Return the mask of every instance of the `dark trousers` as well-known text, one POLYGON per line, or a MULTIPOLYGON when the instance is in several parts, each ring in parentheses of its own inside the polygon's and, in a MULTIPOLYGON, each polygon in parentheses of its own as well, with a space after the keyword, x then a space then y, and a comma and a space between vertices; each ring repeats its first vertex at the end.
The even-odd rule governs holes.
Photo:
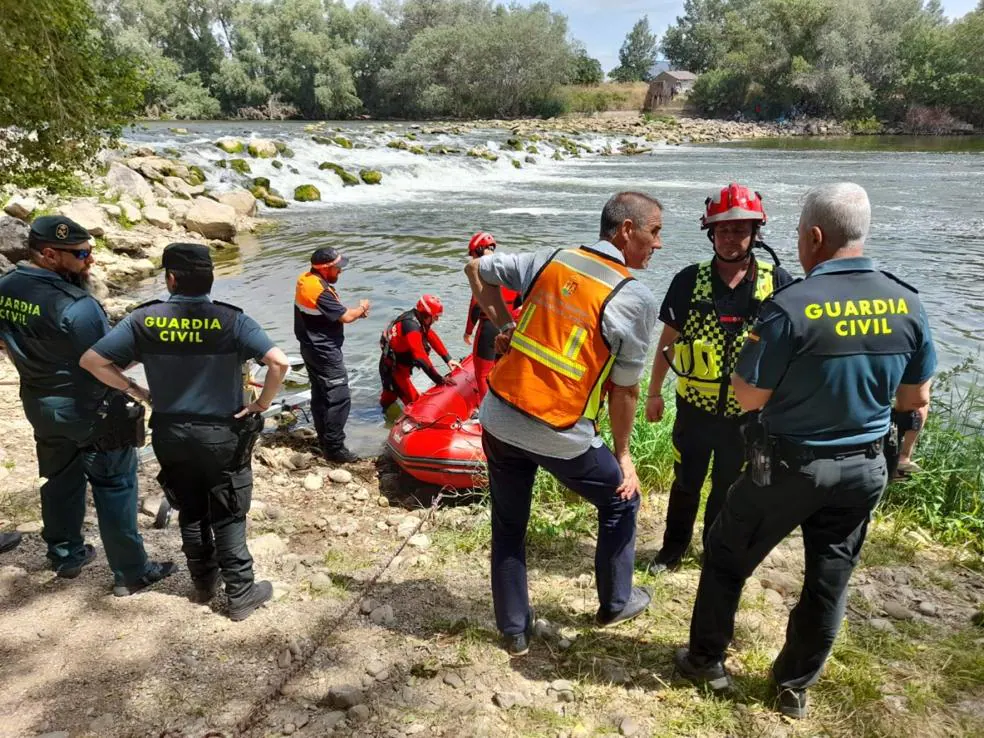
POLYGON ((34 397, 24 394, 22 398, 26 416, 34 428, 39 474, 46 480, 40 489, 43 527, 42 536, 47 544, 47 556, 55 570, 76 566, 84 559, 85 551, 82 529, 85 515, 86 484, 91 484, 102 543, 116 584, 128 584, 138 579, 146 572, 148 561, 137 525, 137 464, 135 451, 131 448, 109 451, 94 451, 87 449, 94 439, 95 413, 84 410, 72 397, 34 397))
POLYGON ((691 624, 690 641, 691 656, 697 664, 722 660, 733 635, 734 621, 744 583, 769 552, 799 525, 802 529, 806 563, 804 583, 799 602, 790 615, 785 644, 773 666, 773 676, 782 688, 805 689, 817 680, 843 620, 849 579, 860 555, 871 513, 879 500, 887 480, 886 462, 882 453, 871 459, 861 454, 842 459, 818 459, 800 466, 774 465, 772 484, 766 487, 755 486, 747 472, 740 477, 710 531, 691 624))
POLYGON ((247 593, 254 581, 253 562, 246 544, 246 515, 250 506, 253 481, 249 458, 243 466, 233 463, 240 439, 233 424, 197 422, 155 423, 152 439, 154 450, 162 469, 158 479, 172 503, 179 511, 179 522, 183 546, 190 574, 196 585, 206 582, 220 569, 228 595, 233 600, 247 593))
POLYGON ((301 352, 311 384, 311 410, 315 427, 322 449, 327 453, 332 453, 341 449, 345 442, 344 428, 350 412, 351 398, 347 373, 341 353, 326 355, 314 352, 302 345, 301 352))
POLYGON ((690 545, 701 497, 701 491, 710 465, 711 469, 711 488, 705 507, 703 531, 703 542, 706 548, 707 534, 723 505, 729 489, 740 474, 744 461, 743 445, 738 419, 712 415, 695 408, 678 398, 676 416, 672 435, 675 453, 674 478, 669 497, 666 527, 659 559, 673 564, 682 558, 690 545))
POLYGON ((621 470, 608 447, 591 448, 582 455, 570 460, 542 456, 508 444, 486 431, 483 435, 483 445, 488 462, 492 511, 491 575, 493 600, 498 630, 507 635, 520 634, 527 626, 529 607, 525 538, 531 508, 533 483, 538 468, 542 466, 566 486, 586 499, 598 509, 598 537, 595 556, 596 583, 601 608, 608 613, 618 612, 625 606, 631 593, 635 547, 636 515, 639 505, 639 496, 625 502, 615 492, 622 479, 621 470))

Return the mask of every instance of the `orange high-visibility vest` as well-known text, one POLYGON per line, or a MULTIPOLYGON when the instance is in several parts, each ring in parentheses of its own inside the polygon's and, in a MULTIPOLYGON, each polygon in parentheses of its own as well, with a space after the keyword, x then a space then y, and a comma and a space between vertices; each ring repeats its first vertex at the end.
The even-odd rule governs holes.
POLYGON ((305 315, 320 316, 321 312, 317 305, 318 300, 324 290, 328 290, 337 298, 337 292, 318 275, 309 271, 301 274, 297 281, 295 291, 295 307, 305 315))
POLYGON ((489 378, 490 390, 503 402, 559 431, 572 427, 583 417, 595 421, 604 400, 605 386, 615 359, 602 333, 602 314, 607 301, 632 278, 625 266, 613 259, 582 247, 556 252, 535 277, 524 300, 517 326, 512 336, 508 353, 497 362, 489 378))

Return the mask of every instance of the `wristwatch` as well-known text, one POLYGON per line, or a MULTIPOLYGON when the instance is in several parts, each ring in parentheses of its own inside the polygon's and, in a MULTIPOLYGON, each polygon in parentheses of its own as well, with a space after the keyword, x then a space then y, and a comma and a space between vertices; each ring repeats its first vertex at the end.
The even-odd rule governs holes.
POLYGON ((518 326, 514 321, 510 321, 498 328, 499 333, 503 333, 509 330, 514 329, 518 326))

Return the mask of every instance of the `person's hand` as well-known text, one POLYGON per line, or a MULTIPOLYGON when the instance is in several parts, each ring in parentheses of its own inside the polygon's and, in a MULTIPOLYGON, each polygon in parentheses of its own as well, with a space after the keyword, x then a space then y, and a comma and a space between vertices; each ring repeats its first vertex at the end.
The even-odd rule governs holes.
POLYGON ((504 355, 509 352, 511 338, 513 334, 514 328, 511 328, 502 332, 496 336, 494 346, 495 353, 504 355))
POLYGON ((364 300, 360 300, 360 307, 363 312, 361 317, 368 317, 370 308, 370 301, 366 299, 362 299, 364 300))
POLYGON ((463 334, 463 340, 466 345, 472 345, 473 340, 472 336, 468 333, 463 334))
POLYGON ((455 383, 454 379, 449 375, 442 377, 442 384, 446 386, 454 385, 455 383))
POLYGON ((143 387, 138 384, 134 383, 127 389, 127 394, 136 399, 147 404, 151 404, 151 398, 149 389, 143 387))
POLYGON ((665 412, 665 399, 660 395, 655 395, 648 398, 645 411, 647 421, 652 422, 658 422, 662 420, 665 412))
POLYGON ((270 405, 264 406, 257 401, 253 401, 239 411, 234 417, 239 419, 248 415, 258 413, 262 413, 269 409, 270 405))
POLYGON ((616 491, 622 500, 630 500, 640 493, 640 484, 633 461, 627 452, 619 458, 618 462, 623 475, 623 479, 616 491))
POLYGON ((456 360, 452 359, 447 362, 449 367, 453 370, 461 369, 461 363, 456 360))

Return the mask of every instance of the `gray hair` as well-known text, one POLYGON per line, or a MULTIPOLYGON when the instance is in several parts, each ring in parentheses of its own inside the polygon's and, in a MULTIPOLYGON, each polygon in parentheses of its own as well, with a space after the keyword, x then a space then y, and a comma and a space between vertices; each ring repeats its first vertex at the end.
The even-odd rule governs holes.
POLYGON ((630 220, 637 226, 643 226, 654 208, 662 210, 662 205, 657 199, 640 192, 627 191, 617 193, 608 200, 602 211, 599 238, 605 240, 611 241, 619 228, 625 220, 630 220))
POLYGON ((832 250, 837 250, 845 247, 863 245, 868 236, 871 220, 871 207, 867 193, 861 186, 850 182, 838 182, 815 187, 805 195, 800 221, 805 228, 818 227, 832 250))

